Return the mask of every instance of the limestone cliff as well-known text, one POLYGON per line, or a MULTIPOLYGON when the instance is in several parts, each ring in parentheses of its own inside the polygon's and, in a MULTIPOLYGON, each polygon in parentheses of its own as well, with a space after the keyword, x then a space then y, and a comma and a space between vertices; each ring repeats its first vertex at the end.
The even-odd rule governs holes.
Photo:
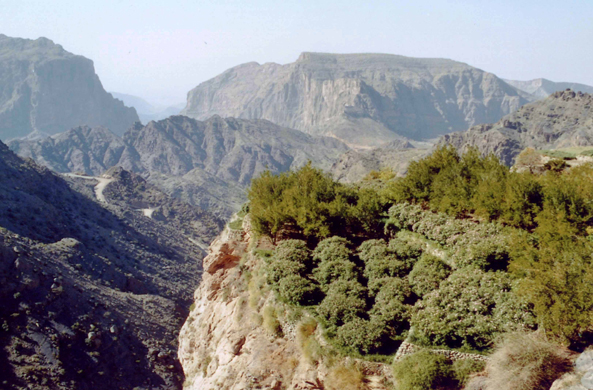
POLYGON ((347 389, 339 385, 346 375, 351 375, 358 382, 346 385, 366 389, 387 389, 386 384, 392 382, 389 365, 379 363, 359 362, 349 358, 322 358, 311 349, 311 342, 321 349, 328 349, 320 334, 320 329, 310 329, 309 340, 304 340, 302 325, 306 320, 306 315, 295 313, 275 300, 274 296, 265 290, 257 275, 258 253, 274 247, 267 239, 255 239, 251 233, 249 221, 245 218, 242 231, 228 228, 211 244, 208 255, 203 262, 204 271, 200 285, 195 294, 195 302, 180 333, 179 344, 179 356, 186 378, 184 388, 189 390, 290 389, 347 389))
POLYGON ((123 102, 114 98, 105 91, 95 71, 92 60, 67 52, 60 46, 45 38, 34 40, 7 37, 0 34, 0 138, 6 140, 17 137, 21 137, 35 131, 48 134, 55 134, 79 125, 104 126, 116 133, 121 134, 139 118, 134 109, 124 106, 123 102))
POLYGON ((198 86, 188 93, 187 107, 181 113, 201 120, 215 114, 240 118, 267 119, 280 125, 301 130, 313 134, 331 135, 351 144, 361 146, 377 146, 402 136, 417 139, 426 139, 454 131, 459 131, 476 124, 493 122, 514 111, 527 102, 517 91, 494 75, 462 63, 444 59, 421 59, 385 54, 341 54, 303 53, 296 62, 285 65, 249 63, 237 66, 198 86))

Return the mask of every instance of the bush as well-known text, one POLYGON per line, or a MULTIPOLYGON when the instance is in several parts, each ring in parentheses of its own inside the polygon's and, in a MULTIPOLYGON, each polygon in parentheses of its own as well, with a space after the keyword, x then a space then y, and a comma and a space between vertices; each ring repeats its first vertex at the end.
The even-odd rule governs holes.
POLYGON ((485 390, 548 390, 554 381, 566 372, 572 370, 572 364, 567 350, 557 345, 547 342, 541 335, 533 334, 513 333, 507 335, 498 345, 488 361, 486 368, 487 378, 485 390))
POLYGON ((364 320, 360 318, 356 318, 351 321, 338 328, 336 332, 335 340, 341 347, 351 351, 363 354, 375 353, 382 347, 387 335, 386 334, 387 329, 383 321, 373 319, 369 320, 364 320))
POLYGON ((366 301, 367 289, 359 283, 354 281, 337 280, 330 285, 326 296, 317 308, 318 314, 331 326, 340 326, 344 324, 364 315, 367 306, 366 301))
POLYGON ((350 242, 340 237, 331 237, 320 242, 313 252, 313 260, 317 266, 313 272, 314 278, 320 283, 322 290, 327 291, 332 282, 339 280, 355 280, 359 277, 359 272, 355 263, 351 261, 352 252, 349 248, 350 242))
POLYGON ((318 286, 308 279, 298 275, 291 275, 282 279, 281 279, 277 287, 278 295, 284 300, 289 303, 300 305, 310 305, 319 303, 323 299, 323 295, 318 286))
POLYGON ((274 259, 292 261, 304 265, 309 273, 313 266, 312 259, 312 255, 305 242, 301 240, 290 239, 279 242, 274 250, 274 259))
POLYGON ((364 276, 370 280, 386 277, 404 277, 408 270, 408 263, 399 260, 397 255, 387 247, 387 243, 383 240, 378 240, 368 240, 359 246, 358 251, 359 258, 365 263, 364 276))
POLYGON ((460 387, 464 386, 468 383, 471 378, 471 375, 480 372, 484 370, 486 363, 483 361, 478 361, 470 359, 461 359, 453 362, 452 367, 453 372, 453 376, 460 387))
POLYGON ((533 318, 526 308, 511 291, 511 284, 510 277, 503 273, 484 272, 476 267, 467 267, 453 273, 448 279, 442 282, 439 289, 424 296, 423 300, 418 302, 416 311, 412 317, 411 324, 418 332, 421 341, 434 345, 445 345, 452 348, 465 348, 475 350, 481 350, 490 346, 495 338, 505 332, 517 330, 526 327, 533 326, 533 318))
POLYGON ((409 322, 412 310, 412 306, 405 303, 410 300, 411 294, 411 290, 406 280, 395 278, 385 278, 380 280, 382 284, 375 298, 375 303, 370 313, 371 319, 382 323, 385 329, 384 331, 391 339, 396 339, 409 329, 409 322))
POLYGON ((415 265, 409 275, 409 282, 414 293, 420 297, 421 297, 439 288, 440 283, 448 277, 451 272, 451 268, 439 258, 425 253, 415 265))
POLYGON ((421 351, 404 357, 399 361, 394 364, 393 370, 396 381, 398 390, 418 390, 437 389, 449 386, 453 381, 453 375, 451 363, 447 358, 441 355, 434 354, 428 351, 421 351))

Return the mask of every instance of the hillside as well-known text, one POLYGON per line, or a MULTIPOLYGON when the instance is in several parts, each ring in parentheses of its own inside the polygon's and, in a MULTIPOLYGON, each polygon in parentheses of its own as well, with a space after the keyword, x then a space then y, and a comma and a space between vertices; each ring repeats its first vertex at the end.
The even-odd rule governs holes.
POLYGON ((200 119, 215 115, 252 119, 266 119, 283 126, 298 129, 311 134, 333 136, 351 145, 362 146, 374 146, 403 137, 419 140, 432 138, 449 132, 462 130, 477 124, 493 122, 514 111, 527 102, 517 91, 494 75, 461 63, 444 59, 422 59, 383 54, 341 54, 303 53, 296 62, 285 65, 249 63, 232 68, 214 78, 199 85, 188 93, 187 105, 181 114, 200 119))
POLYGON ((200 279, 201 268, 197 260, 204 256, 206 246, 221 229, 221 221, 207 212, 171 199, 134 174, 120 170, 111 170, 103 177, 59 176, 29 160, 22 160, 0 142, 0 298, 3 303, 0 308, 2 367, 0 379, 6 389, 47 389, 146 388, 179 389, 184 378, 177 357, 177 334, 186 315, 193 289, 200 279))
POLYGON ((475 126, 464 132, 460 132, 444 135, 439 141, 439 145, 450 144, 459 150, 463 151, 472 146, 477 148, 483 154, 491 153, 498 157, 505 165, 512 166, 519 152, 528 147, 539 149, 556 149, 561 148, 589 146, 593 145, 593 95, 568 90, 554 93, 547 98, 521 107, 518 111, 506 116, 496 123, 475 126))
POLYGON ((568 89, 570 89, 576 92, 589 93, 589 94, 593 93, 593 87, 586 85, 577 83, 565 82, 555 82, 542 78, 525 81, 520 81, 503 79, 505 82, 526 93, 531 94, 534 98, 539 99, 545 98, 554 93, 568 89))
POLYGON ((461 155, 448 145, 411 164, 406 177, 355 185, 340 184, 309 165, 290 173, 263 176, 251 182, 248 205, 210 246, 209 255, 203 260, 204 276, 195 295, 195 305, 181 331, 179 355, 186 376, 185 389, 219 388, 414 390, 419 389, 465 390, 571 389, 580 383, 588 386, 593 353, 583 351, 591 342, 592 307, 590 222, 593 206, 588 202, 593 184, 593 168, 591 164, 567 171, 535 174, 515 172, 491 157, 471 152, 461 155))
POLYGON ((139 118, 134 108, 129 108, 106 92, 96 74, 91 60, 68 52, 60 46, 45 38, 34 40, 11 38, 0 34, 0 139, 5 140, 25 136, 34 131, 49 134, 55 134, 80 125, 103 126, 120 135, 139 118))
POLYGON ((315 166, 327 169, 348 147, 335 139, 326 137, 314 137, 298 131, 281 127, 264 120, 223 119, 216 116, 204 121, 198 121, 184 116, 174 116, 161 121, 149 123, 145 126, 138 124, 128 130, 121 138, 102 128, 79 127, 41 140, 14 140, 8 145, 21 156, 29 157, 57 172, 82 172, 89 175, 99 175, 112 166, 119 166, 142 175, 168 193, 187 202, 219 213, 224 217, 229 217, 245 200, 244 189, 252 179, 267 169, 275 173, 282 172, 302 166, 311 160, 315 166))

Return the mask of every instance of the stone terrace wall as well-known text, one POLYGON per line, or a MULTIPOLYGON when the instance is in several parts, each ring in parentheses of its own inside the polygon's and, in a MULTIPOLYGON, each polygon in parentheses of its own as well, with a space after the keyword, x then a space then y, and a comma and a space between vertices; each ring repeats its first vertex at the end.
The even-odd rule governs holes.
MULTIPOLYGON (((453 361, 469 359, 477 361, 486 361, 489 359, 487 357, 479 354, 466 353, 450 350, 434 349, 430 349, 431 352, 436 354, 443 355, 453 361)), ((415 345, 407 342, 403 342, 400 346, 395 356, 394 361, 398 361, 403 357, 414 353, 427 348, 415 345)))

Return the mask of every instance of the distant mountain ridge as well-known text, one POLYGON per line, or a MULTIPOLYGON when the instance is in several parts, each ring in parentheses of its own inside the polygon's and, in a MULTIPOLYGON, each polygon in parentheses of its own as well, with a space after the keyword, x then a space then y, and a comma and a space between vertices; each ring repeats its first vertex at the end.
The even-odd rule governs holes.
POLYGON ((120 166, 128 170, 141 174, 170 194, 206 209, 218 209, 226 218, 245 200, 244 189, 254 177, 268 169, 274 173, 278 173, 301 166, 311 160, 315 166, 328 169, 348 147, 334 138, 312 136, 296 130, 284 128, 265 120, 250 120, 215 117, 202 121, 180 116, 175 116, 145 125, 138 123, 127 131, 122 139, 104 128, 77 127, 66 132, 43 139, 27 140, 14 140, 9 143, 10 148, 23 157, 30 157, 57 172, 78 172, 98 176, 112 166, 120 166))
POLYGON ((112 95, 116 98, 123 101, 126 106, 136 109, 141 122, 145 124, 152 120, 161 120, 174 115, 178 115, 184 107, 184 103, 179 104, 166 107, 164 106, 156 106, 139 97, 123 93, 111 92, 112 95))
POLYGON ((333 136, 355 146, 378 146, 398 138, 427 139, 482 123, 494 122, 528 102, 516 90, 494 75, 462 63, 444 59, 422 59, 383 54, 343 54, 303 53, 296 62, 285 65, 248 63, 231 68, 220 75, 199 85, 188 93, 187 105, 181 114, 202 120, 215 114, 225 117, 269 120, 280 125, 301 130, 311 134, 333 136))
POLYGON ((450 144, 462 152, 470 147, 475 147, 484 154, 492 153, 501 159, 503 163, 509 166, 513 165, 516 157, 524 148, 531 147, 537 149, 553 149, 570 147, 593 146, 593 95, 568 90, 554 93, 545 99, 523 106, 516 112, 505 117, 496 123, 475 126, 464 132, 457 132, 443 136, 439 141, 439 145, 450 144))
POLYGON ((537 99, 545 98, 555 92, 561 91, 569 89, 576 92, 593 93, 593 86, 576 83, 566 82, 555 82, 542 78, 525 81, 520 81, 503 79, 504 81, 520 90, 532 95, 537 99))
POLYGON ((96 74, 91 60, 68 52, 47 38, 32 40, 8 37, 0 34, 0 138, 5 140, 25 136, 34 131, 49 134, 55 134, 79 125, 104 126, 116 133, 121 134, 139 118, 134 108, 129 108, 106 92, 96 74))

